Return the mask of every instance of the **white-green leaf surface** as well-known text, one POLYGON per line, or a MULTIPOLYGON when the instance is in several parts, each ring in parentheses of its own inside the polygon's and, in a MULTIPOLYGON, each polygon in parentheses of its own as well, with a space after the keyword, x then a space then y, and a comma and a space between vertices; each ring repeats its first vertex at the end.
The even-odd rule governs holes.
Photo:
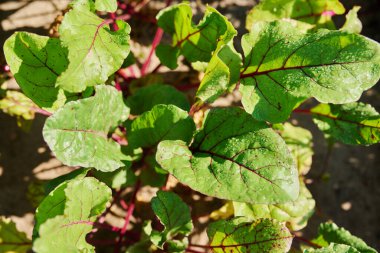
POLYGON ((127 119, 129 114, 129 109, 124 103, 122 94, 112 87, 103 85, 96 87, 96 92, 95 96, 77 101, 68 103, 53 115, 46 120, 43 132, 44 139, 58 159, 65 164, 71 166, 93 167, 98 170, 105 171, 113 171, 124 165, 122 161, 130 159, 121 152, 119 144, 108 138, 108 133, 121 122, 127 119))

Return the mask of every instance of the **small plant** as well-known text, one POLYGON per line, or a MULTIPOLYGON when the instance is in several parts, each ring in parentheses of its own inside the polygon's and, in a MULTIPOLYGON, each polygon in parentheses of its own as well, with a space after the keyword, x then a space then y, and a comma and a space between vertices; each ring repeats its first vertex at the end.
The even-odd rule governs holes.
POLYGON ((44 199, 38 203, 32 242, 7 218, 0 219, 0 252, 26 252, 31 248, 37 253, 100 252, 237 252, 377 252, 356 236, 330 222, 321 224, 318 238, 311 240, 299 236, 296 232, 305 227, 316 205, 303 180, 311 166, 312 138, 309 131, 286 122, 292 113, 309 114, 328 139, 352 145, 370 145, 380 142, 380 115, 369 105, 357 102, 363 92, 376 84, 380 77, 380 47, 378 43, 361 35, 361 24, 357 16, 358 7, 348 12, 344 26, 337 30, 331 16, 345 14, 345 9, 338 0, 263 0, 248 13, 246 25, 249 32, 243 35, 240 44, 234 38, 238 33, 227 18, 211 7, 207 7, 200 22, 194 25, 192 9, 189 3, 170 4, 158 13, 156 23, 158 27, 147 59, 141 65, 131 53, 130 27, 125 20, 152 21, 141 11, 146 1, 126 3, 113 0, 74 0, 59 27, 59 38, 52 38, 18 31, 5 42, 4 51, 10 70, 24 93, 4 89, 0 106, 3 110, 24 120, 31 120, 36 112, 48 115, 42 133, 50 149, 63 164, 77 168, 73 172, 44 183, 44 199), (184 63, 200 73, 201 79, 198 84, 163 84, 147 78, 165 66, 173 70, 184 63), (193 231, 201 231, 198 214, 192 213, 200 200, 207 196, 210 203, 205 214, 209 244, 200 244, 191 237, 193 231), (148 184, 156 189, 148 211, 136 208, 139 191, 148 184), (241 93, 241 106, 214 107, 213 101, 231 92, 241 93), (112 208, 117 205, 123 207, 124 221, 111 225, 112 208), (320 104, 307 109, 302 103, 314 97, 320 104), (154 51, 161 63, 157 66, 150 66, 154 51), (170 37, 171 43, 160 43, 163 34, 170 37), (132 66, 140 66, 140 75, 130 72, 132 66), (236 50, 233 41, 242 47, 242 54, 236 50), (195 96, 191 96, 190 89, 197 89, 195 96), (110 18, 100 18, 107 12, 110 18))

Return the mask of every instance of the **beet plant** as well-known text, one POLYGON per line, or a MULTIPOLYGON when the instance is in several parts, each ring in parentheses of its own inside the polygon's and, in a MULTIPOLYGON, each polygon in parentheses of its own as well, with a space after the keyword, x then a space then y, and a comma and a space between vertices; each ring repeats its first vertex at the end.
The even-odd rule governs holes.
POLYGON ((0 221, 0 252, 26 252, 30 250, 40 253, 97 252, 126 252, 130 253, 155 252, 334 252, 377 252, 363 241, 331 222, 321 223, 317 239, 303 238, 296 232, 305 227, 315 208, 315 202, 305 183, 305 176, 311 167, 312 139, 310 131, 287 122, 292 112, 310 115, 329 141, 337 141, 350 145, 369 145, 378 143, 380 138, 380 116, 373 107, 358 101, 363 92, 374 86, 380 78, 380 47, 378 43, 361 35, 361 23, 357 15, 359 8, 355 7, 347 13, 345 25, 338 29, 331 18, 347 12, 339 0, 263 0, 247 14, 246 27, 248 31, 237 40, 238 33, 228 19, 212 7, 206 6, 202 19, 196 24, 193 20, 193 8, 188 2, 173 4, 169 0, 153 21, 143 12, 146 1, 127 3, 114 0, 73 0, 58 27, 59 36, 47 37, 25 32, 16 32, 3 44, 7 63, 22 92, 2 89, 1 110, 17 117, 21 125, 33 119, 35 112, 47 116, 43 131, 44 140, 59 161, 76 169, 70 173, 44 183, 44 195, 35 212, 35 222, 32 241, 17 230, 13 222, 4 217, 0 221), (142 63, 133 54, 133 32, 139 30, 138 22, 150 22, 157 27, 149 53, 142 63), (201 77, 199 82, 185 85, 151 80, 150 75, 166 76, 178 68, 186 66, 201 77), (141 208, 137 197, 142 188, 149 185, 154 193, 148 200, 149 209, 141 208), (214 103, 230 93, 237 94, 242 98, 231 105, 221 107, 214 103), (193 213, 201 200, 208 213, 201 215, 193 213), (115 205, 123 209, 123 220, 113 218, 115 205), (201 243, 202 237, 194 236, 207 228, 208 243, 201 243), (154 52, 160 61, 158 65, 151 64, 154 52), (316 102, 313 108, 303 103, 311 99, 316 102), (138 65, 140 73, 131 72, 138 65))

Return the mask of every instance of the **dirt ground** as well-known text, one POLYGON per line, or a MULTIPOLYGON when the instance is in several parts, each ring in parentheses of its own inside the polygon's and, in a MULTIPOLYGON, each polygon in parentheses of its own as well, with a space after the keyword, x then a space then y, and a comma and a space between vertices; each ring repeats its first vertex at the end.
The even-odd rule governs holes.
MULTIPOLYGON (((380 145, 374 145, 370 147, 357 147, 335 144, 327 162, 327 146, 322 134, 318 131, 307 116, 299 116, 293 119, 312 130, 315 146, 315 154, 313 158, 313 166, 309 176, 311 180, 308 186, 317 202, 317 213, 311 218, 309 227, 304 231, 306 237, 312 237, 315 233, 319 222, 329 219, 346 228, 363 239, 375 248, 380 249, 380 173, 380 145), (330 176, 323 180, 314 180, 324 171, 330 176)), ((52 157, 46 145, 43 140, 41 131, 44 123, 44 117, 37 117, 29 133, 25 133, 18 128, 14 119, 0 112, 0 215, 11 216, 30 236, 32 228, 34 209, 26 197, 26 193, 29 183, 33 182, 36 178, 43 179, 66 173, 70 170, 52 157)), ((15 31, 22 30, 45 34, 47 29, 61 9, 65 8, 68 0, 1 0, 0 5, 0 45, 15 31)), ((345 0, 346 6, 363 5, 362 10, 359 14, 364 24, 363 34, 380 42, 380 2, 376 0, 359 1, 345 0)), ((244 22, 245 12, 250 9, 254 1, 248 0, 223 0, 221 1, 205 1, 215 6, 233 20, 235 25, 240 25, 239 33, 244 32, 244 22)), ((363 95, 362 101, 370 103, 380 112, 380 84, 363 95)), ((0 54, 0 62, 4 61, 0 54)), ((146 37, 153 37, 151 33, 146 37)))

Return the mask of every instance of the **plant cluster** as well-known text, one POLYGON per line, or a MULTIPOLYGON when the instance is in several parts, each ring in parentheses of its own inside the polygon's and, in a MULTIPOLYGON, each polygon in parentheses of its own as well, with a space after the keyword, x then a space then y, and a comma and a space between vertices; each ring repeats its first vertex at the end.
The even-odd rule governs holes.
POLYGON ((344 26, 338 29, 331 18, 346 12, 339 0, 263 0, 248 13, 246 25, 248 32, 242 36, 241 43, 236 40, 237 32, 229 20, 215 9, 208 6, 198 24, 194 24, 191 4, 185 3, 174 4, 166 0, 166 7, 152 20, 141 11, 147 1, 125 3, 114 0, 73 0, 59 25, 59 37, 47 37, 25 32, 16 32, 3 44, 7 63, 22 92, 3 89, 0 109, 18 117, 21 126, 39 113, 48 116, 43 129, 43 137, 53 153, 63 164, 77 168, 70 173, 43 184, 44 195, 37 207, 32 241, 16 229, 15 224, 7 218, 0 219, 0 252, 26 252, 31 249, 37 253, 100 252, 126 252, 130 253, 155 252, 316 252, 377 252, 363 241, 331 222, 320 224, 318 238, 309 241, 295 232, 305 227, 314 210, 315 202, 305 184, 305 176, 311 167, 312 137, 309 131, 286 122, 292 112, 309 114, 328 139, 352 145, 370 145, 380 142, 380 116, 371 105, 356 102, 364 92, 376 84, 380 77, 380 47, 378 43, 361 35, 361 23, 357 16, 358 6, 349 11, 344 26), (158 26, 147 58, 141 65, 131 51, 129 19, 151 22, 158 26), (183 85, 164 84, 147 78, 151 73, 162 74, 161 69, 174 70, 185 63, 201 75, 199 84, 183 85), (209 208, 206 217, 208 244, 198 244, 190 239, 201 224, 191 208, 204 196, 220 204, 216 209, 209 208), (150 202, 151 212, 138 211, 137 195, 143 186, 152 185, 156 193, 150 202), (241 99, 236 106, 217 107, 214 102, 228 93, 240 93, 241 99), (120 204, 124 209, 124 222, 112 225, 108 218, 112 213, 112 207, 120 204), (319 102, 315 107, 307 109, 299 105, 312 98, 319 102), (154 52, 161 63, 155 67, 150 66, 154 52), (140 66, 139 76, 131 71, 133 66, 140 66), (160 43, 164 34, 171 39, 166 43, 160 43), (234 48, 240 44, 242 52, 234 48))

